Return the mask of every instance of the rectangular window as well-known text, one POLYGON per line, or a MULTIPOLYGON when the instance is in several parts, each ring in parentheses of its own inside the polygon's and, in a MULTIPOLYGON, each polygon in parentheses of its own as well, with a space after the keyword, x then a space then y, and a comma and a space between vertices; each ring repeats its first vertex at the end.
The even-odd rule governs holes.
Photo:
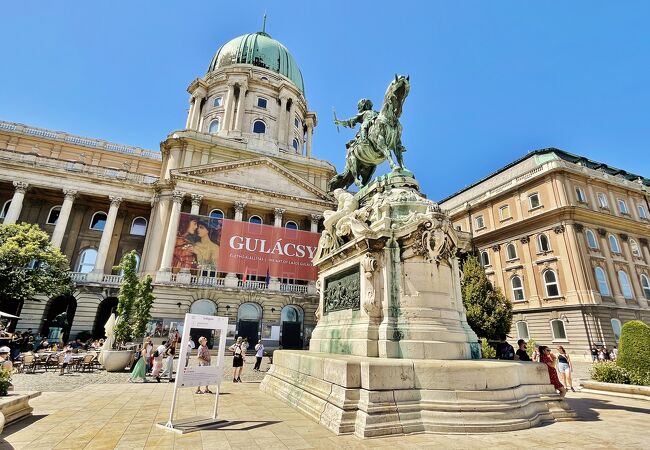
POLYGON ((564 323, 562 320, 553 320, 551 323, 552 327, 553 337, 554 340, 566 340, 567 338, 564 323))
POLYGON ((583 203, 587 203, 585 194, 583 189, 579 187, 577 187, 575 188, 576 194, 576 198, 578 202, 583 203))
POLYGON ((501 221, 508 219, 511 217, 509 207, 508 205, 504 205, 499 208, 499 216, 501 221))
POLYGON ((605 194, 603 193, 598 193, 597 195, 599 207, 602 208, 607 208, 609 207, 607 198, 605 194))
POLYGON ((646 219, 647 221, 647 214, 645 209, 643 205, 638 205, 638 210, 639 218, 642 219, 646 219))
POLYGON ((294 120, 294 126, 297 128, 301 127, 300 126, 300 119, 297 117, 295 117, 294 120))
POLYGON ((516 323, 517 329, 518 339, 523 339, 527 341, 530 339, 528 327, 526 322, 522 321, 520 321, 516 323))
POLYGON ((619 212, 622 214, 629 215, 629 210, 628 210, 626 202, 622 199, 618 199, 618 204, 619 212))
POLYGON ((481 229, 485 227, 484 220, 483 216, 481 215, 482 216, 477 216, 475 220, 476 220, 476 227, 477 229, 481 229))
POLYGON ((539 207, 540 205, 539 193, 534 193, 529 196, 529 199, 530 209, 534 209, 539 207))
POLYGON ((267 107, 267 100, 263 98, 258 98, 257 103, 257 105, 258 107, 266 109, 267 107))

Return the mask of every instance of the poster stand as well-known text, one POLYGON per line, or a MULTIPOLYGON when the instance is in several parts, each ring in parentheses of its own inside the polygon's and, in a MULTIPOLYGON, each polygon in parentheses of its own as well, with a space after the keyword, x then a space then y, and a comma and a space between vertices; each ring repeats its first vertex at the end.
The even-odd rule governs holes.
POLYGON ((178 368, 175 381, 169 417, 167 423, 159 423, 158 427, 179 433, 185 433, 211 427, 226 421, 217 420, 221 380, 223 376, 224 367, 226 336, 228 321, 228 317, 208 316, 193 314, 186 314, 184 323, 183 332, 179 353, 178 368), (212 417, 195 417, 174 421, 174 414, 178 397, 179 388, 205 386, 214 384, 216 393, 212 417), (188 342, 189 342, 191 329, 200 329, 206 332, 211 332, 213 337, 218 333, 218 352, 216 361, 212 360, 210 366, 190 366, 186 367, 188 342))

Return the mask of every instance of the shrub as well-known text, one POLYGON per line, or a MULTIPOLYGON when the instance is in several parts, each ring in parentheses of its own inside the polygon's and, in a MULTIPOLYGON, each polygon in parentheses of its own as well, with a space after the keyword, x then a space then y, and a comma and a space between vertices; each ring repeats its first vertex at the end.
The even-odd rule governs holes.
POLYGON ((0 396, 6 396, 8 393, 8 389, 11 384, 11 371, 7 369, 0 369, 0 396))
POLYGON ((526 351, 531 360, 535 351, 535 346, 537 345, 534 339, 530 338, 528 342, 527 343, 527 349, 526 351))
POLYGON ((481 350, 482 358, 487 359, 492 359, 496 358, 496 351, 488 342, 486 338, 482 338, 480 339, 481 345, 481 350))
POLYGON ((641 378, 646 377, 650 372, 650 326, 638 320, 634 320, 628 322, 623 325, 619 342, 619 353, 616 362, 617 365, 625 369, 631 374, 636 374, 641 378))
POLYGON ((615 363, 610 361, 604 361, 604 362, 593 364, 590 370, 592 379, 596 381, 608 383, 630 384, 630 377, 628 373, 624 368, 620 367, 615 363))

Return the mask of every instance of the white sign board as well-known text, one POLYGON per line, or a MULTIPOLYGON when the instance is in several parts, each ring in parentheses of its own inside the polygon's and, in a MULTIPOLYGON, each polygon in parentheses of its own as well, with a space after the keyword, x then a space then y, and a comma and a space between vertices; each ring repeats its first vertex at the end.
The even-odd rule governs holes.
POLYGON ((214 386, 216 393, 215 405, 212 419, 216 419, 217 415, 219 390, 224 368, 224 361, 226 338, 228 323, 228 317, 208 316, 193 314, 186 314, 185 317, 180 348, 176 351, 180 353, 169 420, 165 428, 174 429, 172 422, 176 402, 177 390, 182 387, 214 386), (208 344, 212 346, 209 363, 202 361, 200 366, 197 356, 200 344, 196 342, 191 354, 187 351, 191 334, 197 334, 208 339, 208 344), (216 349, 217 355, 213 355, 216 349))

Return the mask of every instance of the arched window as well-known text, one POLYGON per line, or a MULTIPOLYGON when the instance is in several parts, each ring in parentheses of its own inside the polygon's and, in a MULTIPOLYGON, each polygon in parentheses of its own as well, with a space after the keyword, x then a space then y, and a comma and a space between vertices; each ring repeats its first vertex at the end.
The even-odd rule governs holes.
POLYGON ((11 200, 7 200, 3 205, 3 206, 0 212, 0 219, 4 219, 5 218, 10 206, 11 202, 11 200))
POLYGON ((530 339, 528 327, 527 322, 523 321, 518 321, 516 324, 518 339, 523 339, 527 341, 530 339))
POLYGON ((629 211, 626 203, 625 200, 621 199, 618 199, 617 202, 618 202, 618 206, 620 213, 625 215, 629 215, 629 211))
POLYGON ((238 320, 253 321, 260 321, 262 313, 260 306, 254 303, 244 303, 239 306, 238 311, 238 320))
POLYGON ((101 231, 104 229, 106 222, 107 218, 107 214, 103 212, 96 212, 92 217, 90 224, 90 229, 95 230, 101 231))
POLYGON ((208 316, 215 316, 217 313, 217 306, 212 300, 206 299, 200 299, 193 302, 190 307, 190 313, 208 316))
POLYGON ((489 255, 487 251, 483 251, 480 255, 481 261, 481 265, 484 267, 490 266, 490 260, 489 255))
POLYGON ((599 249, 596 237, 593 231, 587 228, 586 232, 587 244, 589 248, 594 249, 599 249))
POLYGON ((291 229, 298 230, 299 228, 296 222, 292 221, 287 221, 285 224, 285 228, 291 229))
POLYGON ((626 272, 622 270, 617 271, 620 288, 622 292, 625 299, 633 299, 634 295, 632 289, 629 278, 626 272))
POLYGON ((642 255, 641 250, 637 242, 633 239, 629 239, 629 243, 631 250, 632 254, 637 257, 641 257, 642 255))
POLYGON ((133 219, 130 231, 130 235, 137 235, 142 236, 146 235, 147 227, 147 220, 142 217, 137 217, 133 219))
POLYGON ((511 278, 511 283, 513 296, 513 300, 516 301, 523 301, 524 299, 524 291, 521 279, 519 276, 516 275, 511 278))
POLYGON ((249 217, 249 223, 258 224, 263 224, 263 222, 262 218, 256 215, 253 215, 249 217))
POLYGON ((253 133, 260 134, 264 134, 266 131, 266 124, 261 120, 256 120, 253 125, 253 133))
POLYGON ((294 116, 294 124, 295 128, 300 128, 301 122, 301 121, 297 115, 295 118, 294 116))
POLYGON ((601 295, 606 297, 611 296, 610 288, 609 288, 605 272, 601 267, 597 266, 594 270, 596 279, 598 286, 599 291, 601 295))
POLYGON ((610 245, 610 250, 614 253, 620 253, 620 249, 618 241, 616 237, 612 234, 611 233, 608 237, 609 247, 610 245))
POLYGON ((220 123, 219 119, 215 119, 213 120, 212 120, 209 126, 209 133, 214 134, 220 131, 220 123))
POLYGON ((219 107, 222 106, 222 97, 216 97, 213 102, 213 106, 215 107, 219 107))
POLYGON ((51 208, 48 214, 47 222, 45 223, 55 225, 57 222, 60 215, 61 210, 61 206, 59 205, 51 208))
POLYGON ((83 273, 87 273, 91 272, 94 268, 96 263, 97 255, 97 250, 93 248, 89 248, 82 251, 79 256, 77 268, 77 272, 83 273))
POLYGON ((643 205, 639 205, 637 206, 638 210, 639 218, 643 220, 647 220, 647 214, 645 209, 643 205))
POLYGON ((647 300, 650 300, 650 279, 645 274, 641 274, 640 277, 641 284, 644 295, 647 300))
POLYGON ((210 211, 209 216, 211 218, 222 219, 225 217, 223 211, 222 211, 219 209, 214 209, 210 211))
POLYGON ((265 76, 261 76, 260 79, 261 80, 267 81, 269 80, 268 77, 265 76))
POLYGON ((298 323, 303 321, 303 316, 304 314, 302 308, 292 305, 287 305, 282 308, 281 315, 281 322, 291 322, 298 323))
POLYGON ((546 293, 546 297, 558 297, 560 294, 560 292, 556 273, 550 269, 543 272, 543 279, 546 293))
POLYGON ((553 336, 553 340, 566 340, 567 338, 565 327, 565 325, 563 321, 559 319, 555 319, 550 321, 553 336))
POLYGON ((618 319, 614 318, 612 319, 611 320, 611 324, 616 343, 617 342, 619 341, 621 332, 621 321, 618 319))
POLYGON ((600 208, 608 208, 608 202, 607 198, 605 194, 601 192, 600 191, 597 195, 598 203, 600 208))
POLYGON ((538 236, 538 241, 539 251, 542 252, 549 252, 551 249, 549 238, 544 234, 543 233, 538 236))
POLYGON ((516 246, 512 243, 507 245, 507 254, 508 260, 513 260, 517 259, 517 255, 516 246))
POLYGON ((292 144, 293 149, 297 152, 298 152, 299 146, 299 140, 294 138, 292 144))

